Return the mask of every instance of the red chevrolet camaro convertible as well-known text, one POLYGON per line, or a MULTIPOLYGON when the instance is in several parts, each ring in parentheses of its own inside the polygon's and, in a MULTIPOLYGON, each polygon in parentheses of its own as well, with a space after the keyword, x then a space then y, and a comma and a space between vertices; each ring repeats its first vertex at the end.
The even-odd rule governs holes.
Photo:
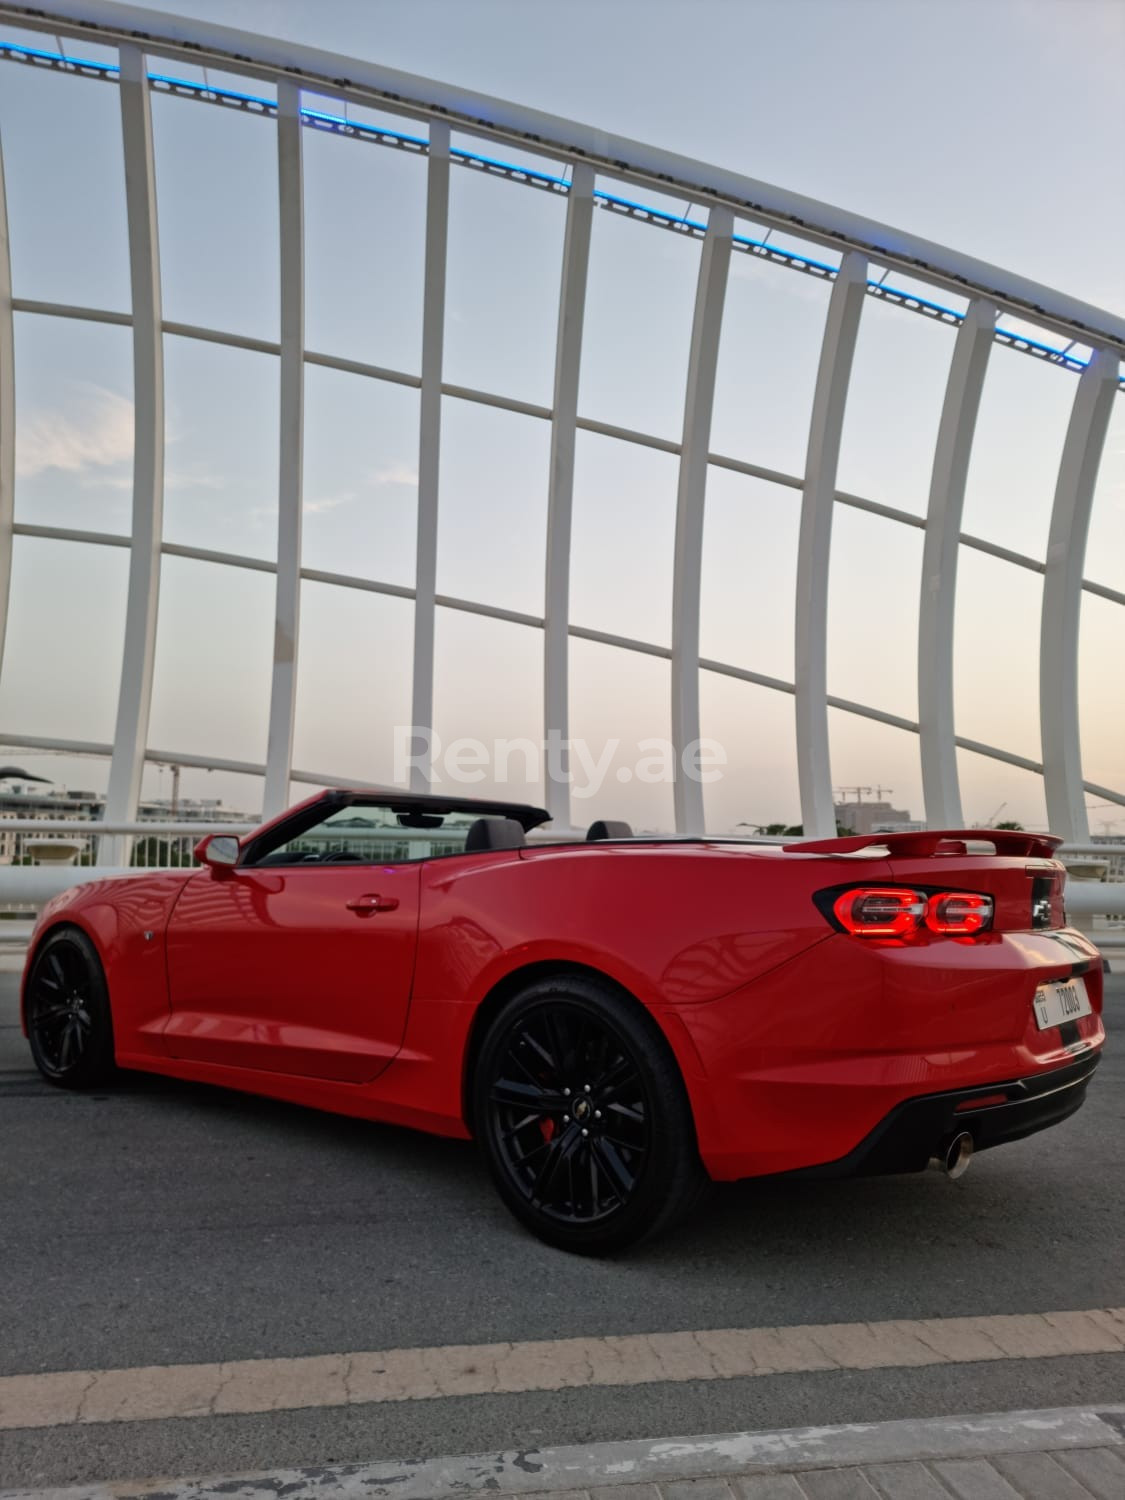
POLYGON ((527 844, 525 834, 549 818, 534 806, 335 789, 315 797, 243 839, 210 835, 195 849, 201 867, 105 878, 69 889, 43 909, 30 945, 23 986, 23 1022, 38 1069, 54 1085, 101 1087, 116 1066, 220 1084, 343 1113, 479 1141, 500 1194, 513 1213, 544 1240, 573 1251, 608 1252, 668 1226, 694 1205, 707 1183, 780 1173, 832 1175, 918 1171, 936 1157, 958 1172, 973 1153, 1060 1122, 1080 1106, 1102 1049, 1102 969, 1096 948, 1066 923, 1057 839, 1013 832, 883 834, 779 846, 719 839, 631 837, 626 824, 594 824, 585 842, 527 844))

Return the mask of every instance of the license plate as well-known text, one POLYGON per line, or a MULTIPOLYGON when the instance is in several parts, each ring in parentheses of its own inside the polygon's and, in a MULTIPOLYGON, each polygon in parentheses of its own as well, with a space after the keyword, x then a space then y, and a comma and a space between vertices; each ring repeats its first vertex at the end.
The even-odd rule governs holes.
POLYGON ((1037 1025, 1040 1030, 1052 1028, 1091 1014, 1092 1009, 1083 978, 1075 978, 1038 985, 1033 1003, 1037 1025))

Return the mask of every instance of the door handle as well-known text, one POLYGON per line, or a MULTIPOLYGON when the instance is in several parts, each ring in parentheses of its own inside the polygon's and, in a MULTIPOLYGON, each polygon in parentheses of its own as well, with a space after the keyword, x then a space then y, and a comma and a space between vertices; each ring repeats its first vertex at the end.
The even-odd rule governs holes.
POLYGON ((346 903, 347 909, 362 915, 368 915, 379 912, 395 910, 399 904, 399 898, 372 893, 359 896, 346 903))

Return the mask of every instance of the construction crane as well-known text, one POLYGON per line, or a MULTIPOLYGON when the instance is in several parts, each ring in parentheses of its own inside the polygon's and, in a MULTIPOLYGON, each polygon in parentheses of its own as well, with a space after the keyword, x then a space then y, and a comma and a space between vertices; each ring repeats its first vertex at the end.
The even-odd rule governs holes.
POLYGON ((1099 810, 1116 809, 1118 813, 1117 817, 1111 820, 1102 819, 1098 821, 1101 826, 1103 835, 1109 837, 1116 831, 1116 825, 1125 815, 1125 810, 1120 804, 1112 803, 1104 803, 1100 804, 1090 804, 1086 807, 1088 812, 1099 810))
POLYGON ((177 817, 179 809, 180 782, 182 767, 179 763, 172 763, 156 762, 157 770, 163 771, 167 769, 171 771, 171 800, 170 813, 173 820, 177 817))
POLYGON ((854 794, 855 805, 862 805, 864 793, 873 795, 876 801, 881 801, 886 797, 893 795, 893 788, 876 785, 874 786, 846 786, 834 788, 834 794, 841 803, 847 803, 849 794, 854 794))

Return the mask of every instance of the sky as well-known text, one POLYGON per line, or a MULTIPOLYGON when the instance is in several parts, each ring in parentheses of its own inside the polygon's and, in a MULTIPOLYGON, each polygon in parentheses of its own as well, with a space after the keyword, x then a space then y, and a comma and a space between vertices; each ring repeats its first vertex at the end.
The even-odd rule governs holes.
MULTIPOLYGON (((905 228, 1124 313, 1125 177, 1117 144, 1125 5, 1097 0, 877 1, 514 3, 196 0, 183 13, 368 58, 671 148, 905 228)), ((0 111, 16 295, 125 311, 129 294, 116 89, 0 62, 0 111)), ((264 120, 159 95, 153 105, 165 319, 277 337, 276 127, 264 120)), ((305 131, 307 347, 416 374, 420 357, 425 160, 305 131)), ((129 330, 17 313, 17 521, 127 534, 131 493, 132 374, 129 330)), ((565 200, 458 169, 452 172, 444 379, 549 405, 565 200)), ((265 559, 276 554, 277 376, 274 357, 166 335, 165 540, 265 559)), ((418 397, 411 387, 307 368, 303 563, 407 586, 414 581, 418 397)), ((112 739, 128 559, 125 549, 17 537, 9 645, 0 682, 0 730, 92 740, 112 739)), ((150 745, 187 754, 263 760, 272 631, 272 576, 165 557, 150 745)), ((700 243, 601 212, 595 215, 579 410, 600 420, 678 440, 700 243)), ((541 614, 549 424, 446 396, 442 424, 438 592, 541 614)), ((336 776, 390 779, 390 728, 410 720, 411 603, 307 581, 303 586, 295 764, 336 776)), ((576 458, 571 620, 591 628, 668 645, 677 466, 674 456, 582 431, 576 458)), ((736 255, 727 292, 711 450, 800 474, 828 288, 812 279, 736 255)), ((953 331, 866 298, 838 471, 840 488, 922 517, 953 331)), ((712 466, 707 483, 701 654, 790 680, 798 492, 712 466)), ((923 532, 837 505, 829 602, 829 692, 915 718, 916 624, 923 532)), ((965 497, 964 530, 1041 559, 1075 376, 994 348, 965 497)), ((1037 758, 1040 577, 962 547, 956 642, 957 732, 1037 758)), ((538 736, 542 707, 539 631, 442 609, 436 626, 435 725, 442 737, 538 736)), ((792 697, 705 672, 701 728, 727 749, 728 771, 706 794, 711 827, 798 818, 792 697)), ((571 643, 571 732, 597 743, 669 734, 669 663, 579 639, 571 643)), ((1079 690, 1087 778, 1122 788, 1121 606, 1084 596, 1079 690)), ((833 781, 892 787, 894 804, 922 813, 916 737, 832 710, 833 781)), ((1125 397, 1118 399, 1095 504, 1086 576, 1125 588, 1125 397)), ((961 752, 965 815, 1044 822, 1037 777, 961 752)), ((672 789, 611 781, 575 813, 667 826, 672 789)), ((184 790, 253 811, 262 791, 256 779, 186 771, 184 790)), ((28 768, 75 786, 105 785, 100 761, 24 756, 28 768)), ((146 792, 168 791, 167 775, 149 770, 146 792)), ((512 795, 542 796, 542 786, 516 781, 512 795)))

